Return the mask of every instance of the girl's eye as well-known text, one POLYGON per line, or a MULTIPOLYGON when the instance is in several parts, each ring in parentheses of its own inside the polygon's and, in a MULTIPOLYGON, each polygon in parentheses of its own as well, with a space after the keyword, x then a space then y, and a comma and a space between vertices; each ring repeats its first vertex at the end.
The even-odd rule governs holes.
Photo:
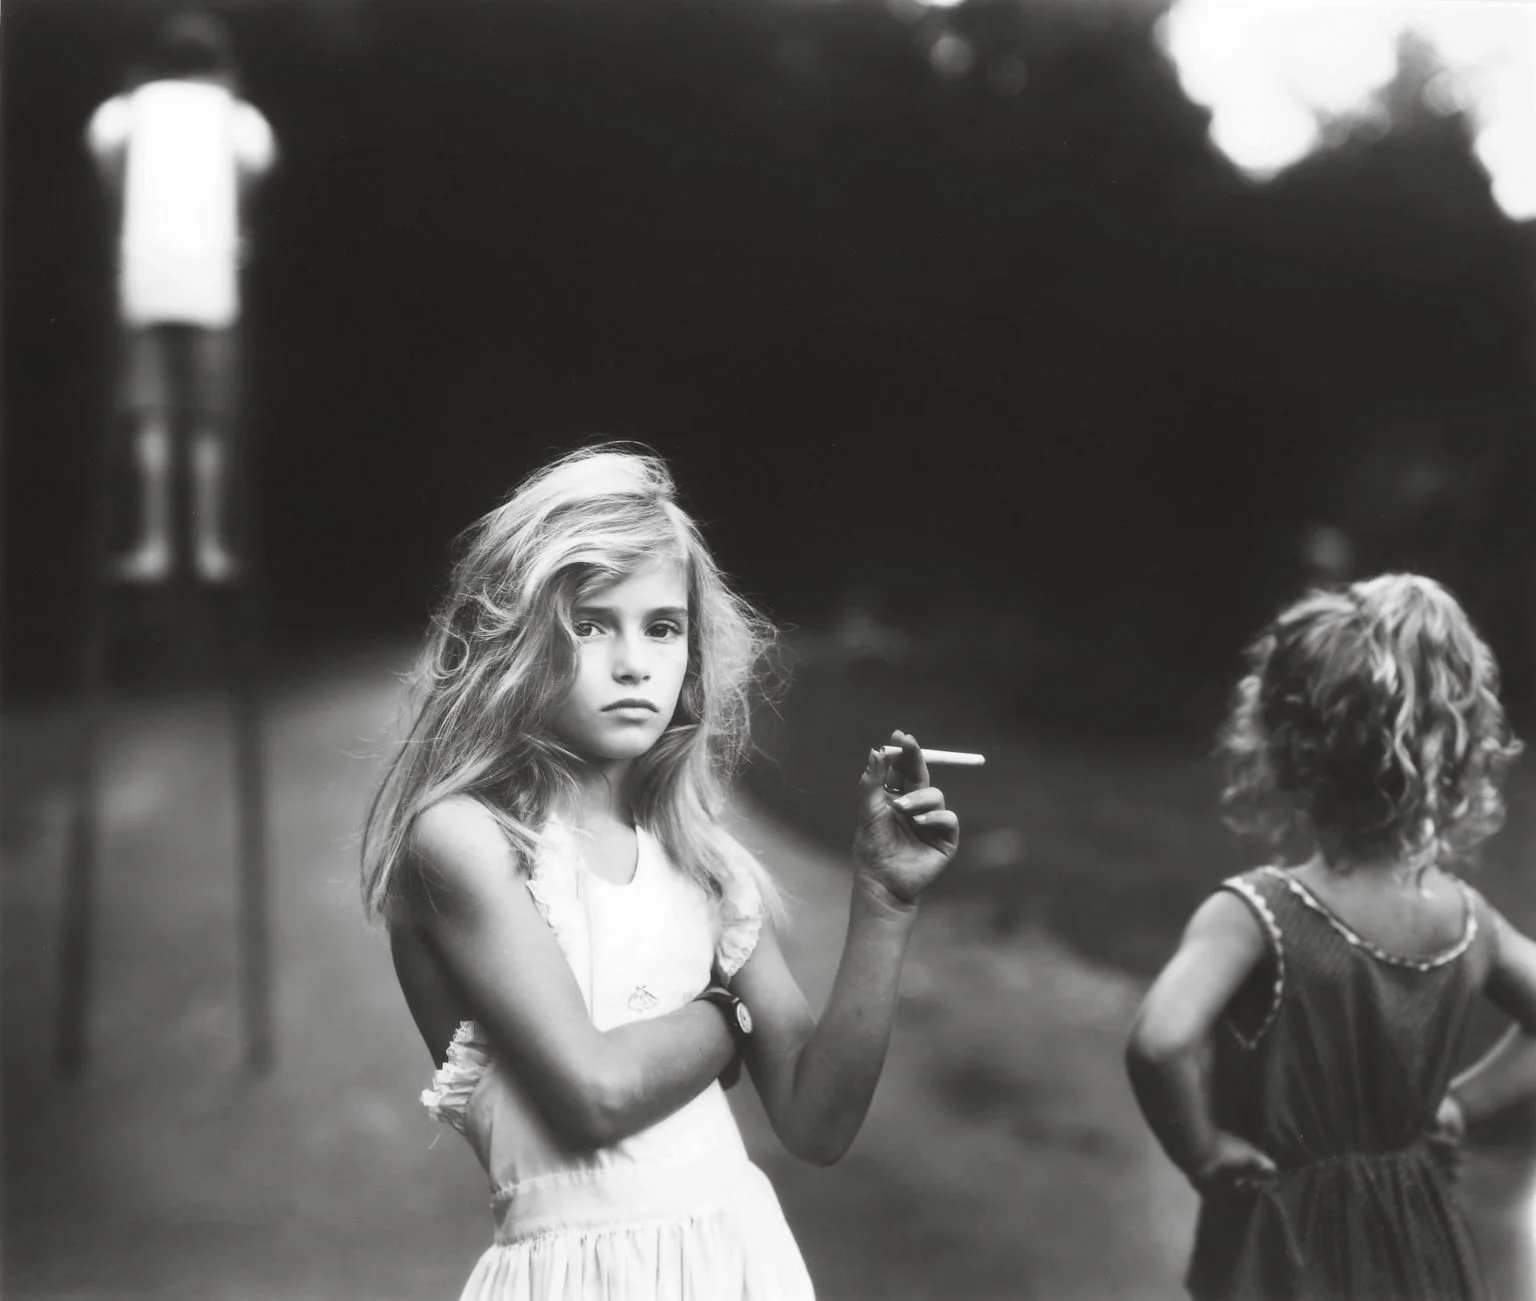
POLYGON ((671 639, 682 636, 683 630, 677 623, 670 621, 661 621, 651 626, 650 632, 652 636, 661 639, 671 639))
POLYGON ((599 634, 601 630, 597 624, 589 620, 581 620, 573 624, 573 631, 578 639, 590 638, 599 634))

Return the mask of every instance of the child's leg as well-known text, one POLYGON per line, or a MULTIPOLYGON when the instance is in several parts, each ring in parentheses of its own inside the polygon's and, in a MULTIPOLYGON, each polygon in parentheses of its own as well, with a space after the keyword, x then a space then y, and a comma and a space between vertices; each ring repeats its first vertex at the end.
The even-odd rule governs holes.
POLYGON ((226 436, 210 421, 195 430, 192 440, 194 560, 198 574, 205 582, 218 583, 231 581, 238 573, 239 564, 228 542, 229 461, 226 436))
POLYGON ((169 421, 163 411, 140 415, 133 437, 133 461, 139 500, 138 540, 128 553, 117 560, 114 572, 125 581, 149 583, 164 581, 170 574, 172 556, 171 453, 169 421))
POLYGON ((136 540, 130 550, 113 563, 113 573, 126 582, 160 583, 169 577, 173 559, 172 452, 169 407, 168 344, 163 332, 143 328, 130 331, 124 339, 122 404, 131 415, 132 425, 129 465, 134 481, 136 504, 136 540))
POLYGON ((233 505, 233 462, 238 351, 238 334, 232 330, 198 330, 191 340, 189 385, 196 417, 191 440, 193 559, 198 576, 207 583, 232 582, 241 568, 231 541, 233 505))

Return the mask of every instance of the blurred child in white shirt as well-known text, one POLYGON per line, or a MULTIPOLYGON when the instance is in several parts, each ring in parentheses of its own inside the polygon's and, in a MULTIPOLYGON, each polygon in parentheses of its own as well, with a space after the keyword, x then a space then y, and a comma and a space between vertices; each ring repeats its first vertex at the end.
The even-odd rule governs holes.
POLYGON ((210 16, 186 12, 160 29, 149 75, 132 89, 103 102, 90 120, 86 141, 118 209, 118 314, 122 332, 120 404, 134 419, 132 452, 140 486, 137 542, 116 563, 117 576, 127 581, 158 582, 169 577, 173 562, 171 417, 179 409, 191 419, 193 564, 202 581, 223 583, 234 576, 238 565, 227 540, 230 440, 238 393, 242 210, 252 185, 276 163, 275 141, 265 117, 235 92, 230 40, 224 26, 210 16))

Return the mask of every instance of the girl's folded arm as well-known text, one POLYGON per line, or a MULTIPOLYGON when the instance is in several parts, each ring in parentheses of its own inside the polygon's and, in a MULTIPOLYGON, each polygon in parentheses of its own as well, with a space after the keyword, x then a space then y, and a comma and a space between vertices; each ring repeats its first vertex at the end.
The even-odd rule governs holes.
POLYGON ((1212 1033, 1223 1010, 1264 955, 1266 941, 1258 923, 1246 905, 1229 892, 1221 891, 1208 898, 1191 918, 1177 952, 1152 985, 1136 1017, 1127 1047, 1127 1067, 1134 1092, 1151 1128, 1169 1156, 1188 1176, 1197 1176, 1213 1153, 1218 1133, 1210 1108, 1208 1070, 1212 1033))
POLYGON ((818 1022, 786 964, 774 934, 766 927, 751 956, 731 984, 747 1004, 755 1021, 746 1062, 775 1133, 791 1154, 818 1165, 831 1165, 843 1156, 863 1125, 883 1068, 899 996, 901 966, 917 913, 916 906, 901 904, 860 876, 855 876, 846 943, 826 1006, 818 1022))
POLYGON ((1498 912, 1491 912, 1496 939, 1494 961, 1484 990, 1488 998, 1516 1023, 1486 1055, 1452 1081, 1451 1092, 1469 1125, 1536 1097, 1536 943, 1510 925, 1498 912))
POLYGON ((676 1111, 714 1081, 732 1058, 735 1047, 718 1008, 695 1002, 675 1012, 602 1032, 595 1028, 569 965, 524 884, 510 847, 491 815, 475 801, 455 797, 432 807, 416 818, 410 848, 418 885, 411 918, 473 1009, 499 1057, 510 1064, 546 1121, 571 1141, 590 1148, 609 1145, 676 1111))

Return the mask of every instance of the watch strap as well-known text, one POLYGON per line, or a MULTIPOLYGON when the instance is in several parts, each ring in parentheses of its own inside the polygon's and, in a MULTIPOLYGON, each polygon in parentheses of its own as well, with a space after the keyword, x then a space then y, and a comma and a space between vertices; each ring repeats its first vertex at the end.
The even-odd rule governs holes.
POLYGON ((726 1015, 728 1025, 733 1035, 739 1039, 751 1035, 753 1027, 750 1013, 745 1003, 724 986, 715 985, 707 988, 697 996, 698 1000, 708 1001, 720 1007, 726 1015))

